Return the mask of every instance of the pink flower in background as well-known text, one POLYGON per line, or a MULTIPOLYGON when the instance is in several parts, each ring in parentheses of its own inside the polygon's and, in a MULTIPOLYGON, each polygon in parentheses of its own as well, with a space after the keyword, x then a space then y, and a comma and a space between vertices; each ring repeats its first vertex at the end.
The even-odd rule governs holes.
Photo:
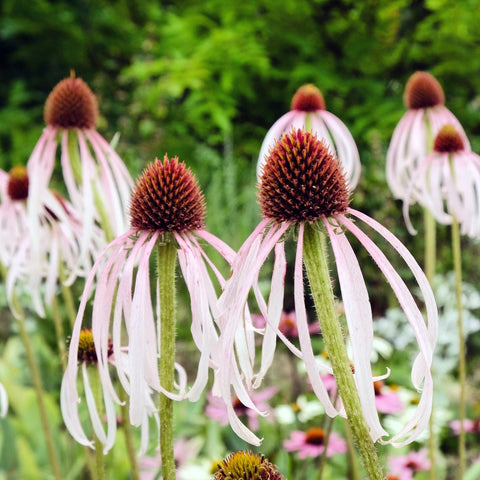
POLYGON ((380 413, 388 414, 392 414, 397 413, 403 410, 404 406, 398 394, 393 390, 388 388, 382 381, 379 380, 374 382, 375 398, 375 402, 377 409, 380 413))
POLYGON ((355 142, 350 132, 341 120, 333 114, 326 110, 324 98, 320 90, 312 84, 306 84, 298 89, 291 102, 291 111, 285 114, 277 120, 267 133, 260 150, 257 168, 257 173, 259 177, 269 151, 281 137, 283 133, 287 133, 294 127, 295 129, 302 128, 315 134, 328 145, 337 158, 345 172, 350 191, 354 189, 358 183, 360 177, 361 167, 359 155, 355 142))
MULTIPOLYGON (((473 420, 465 419, 464 426, 465 432, 470 433, 480 433, 480 419, 473 420)), ((449 425, 452 431, 456 435, 460 435, 460 430, 461 424, 460 420, 452 420, 449 425)))
POLYGON ((389 471, 391 475, 395 475, 401 479, 406 479, 413 478, 414 472, 429 470, 430 468, 430 461, 426 449, 422 449, 418 451, 412 451, 403 456, 390 456, 388 460, 389 471))
MULTIPOLYGON (((205 410, 207 416, 225 426, 229 424, 229 420, 227 407, 222 397, 214 396, 211 392, 207 394, 207 404, 205 410)), ((279 390, 274 387, 269 387, 260 392, 251 394, 251 398, 258 410, 265 414, 266 420, 273 424, 274 418, 270 406, 267 402, 279 390)), ((258 431, 259 427, 259 414, 257 410, 252 409, 245 407, 238 398, 233 398, 233 407, 236 413, 239 417, 246 416, 248 419, 248 425, 251 431, 258 431)))
POLYGON ((247 395, 250 390, 259 386, 273 361, 278 336, 296 356, 303 360, 312 389, 330 417, 339 414, 320 375, 329 371, 326 367, 323 372, 315 356, 306 315, 303 261, 303 241, 306 228, 318 228, 332 245, 345 312, 355 380, 363 412, 374 442, 389 434, 382 427, 376 408, 371 359, 373 348, 373 319, 367 289, 359 263, 346 234, 352 234, 370 254, 390 284, 412 328, 419 346, 419 352, 413 364, 411 376, 414 386, 422 392, 419 403, 406 425, 388 441, 400 446, 415 440, 428 424, 433 396, 433 381, 430 370, 438 327, 438 314, 432 290, 422 270, 407 249, 384 227, 366 215, 349 207, 349 191, 344 175, 328 147, 313 134, 299 130, 287 133, 270 151, 263 168, 258 194, 264 218, 241 247, 232 266, 232 273, 219 300, 219 322, 222 326, 216 363, 221 366, 219 370, 221 393, 227 404, 230 422, 237 434, 251 443, 258 444, 259 439, 240 422, 230 402, 232 385, 236 396, 247 395), (297 244, 294 273, 294 293, 299 345, 299 349, 280 331, 279 325, 282 312, 286 270, 285 241, 291 231, 297 244), (422 292, 427 314, 425 319, 410 290, 382 251, 360 228, 363 223, 383 237, 404 260, 413 274, 422 292), (258 373, 254 372, 258 364, 255 360, 255 329, 246 313, 250 290, 254 293, 260 312, 267 321, 262 336, 261 359, 258 373), (267 302, 259 291, 257 282, 262 266, 274 251, 274 263, 269 297, 267 302))
POLYGON ((388 184, 396 199, 404 199, 408 191, 416 170, 433 148, 433 140, 441 128, 446 124, 451 124, 458 130, 466 150, 470 150, 470 146, 464 130, 455 116, 445 105, 445 96, 442 88, 436 79, 430 74, 426 72, 418 71, 411 76, 405 88, 404 102, 408 110, 401 119, 395 129, 387 153, 387 159, 386 172, 388 184))
MULTIPOLYGON (((304 459, 308 457, 317 457, 323 454, 325 447, 325 432, 320 428, 311 428, 305 432, 303 431, 293 431, 288 439, 284 440, 283 445, 286 451, 291 452, 298 452, 297 454, 300 459, 304 459)), ((331 432, 328 443, 327 450, 327 457, 331 457, 335 455, 344 453, 348 450, 347 443, 335 432, 331 432)))
MULTIPOLYGON (((294 311, 288 312, 283 311, 281 315, 280 320, 278 327, 279 331, 282 332, 285 337, 293 339, 294 338, 298 338, 298 333, 297 320, 296 315, 294 311)), ((252 320, 255 327, 260 328, 265 328, 266 324, 265 319, 262 315, 252 315, 252 320)), ((312 323, 309 323, 308 329, 310 334, 320 333, 320 325, 318 320, 312 323)))

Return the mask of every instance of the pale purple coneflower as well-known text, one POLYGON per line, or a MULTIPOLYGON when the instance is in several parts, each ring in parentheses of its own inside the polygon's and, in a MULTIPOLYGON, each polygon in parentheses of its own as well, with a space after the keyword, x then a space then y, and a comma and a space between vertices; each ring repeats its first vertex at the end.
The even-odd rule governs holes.
POLYGON ((431 212, 436 221, 442 224, 452 224, 454 219, 458 222, 461 234, 465 234, 476 239, 480 234, 480 156, 473 152, 465 145, 462 133, 454 125, 446 124, 438 132, 434 141, 433 152, 424 158, 414 171, 408 188, 404 196, 404 213, 409 229, 414 232, 409 219, 408 208, 411 203, 417 202, 431 212))
POLYGON ((305 259, 304 239, 313 232, 324 232, 333 250, 348 330, 348 339, 351 345, 353 371, 361 407, 373 441, 381 440, 388 434, 381 425, 375 405, 374 379, 370 361, 373 345, 373 329, 372 312, 365 283, 360 266, 346 234, 352 234, 370 254, 390 284, 417 339, 419 351, 412 368, 412 383, 421 393, 417 409, 405 426, 390 439, 389 443, 401 445, 415 440, 428 424, 432 404, 433 382, 430 370, 438 325, 438 315, 433 293, 423 272, 413 257, 398 239, 379 223, 360 212, 349 207, 349 190, 341 168, 325 143, 309 132, 292 130, 276 143, 266 160, 259 185, 259 199, 264 218, 241 247, 232 266, 232 274, 219 301, 219 310, 224 320, 218 354, 223 363, 219 373, 225 377, 219 383, 221 395, 227 404, 231 426, 239 436, 256 445, 260 440, 239 421, 231 404, 230 381, 237 397, 248 396, 248 389, 259 386, 273 359, 277 335, 304 363, 312 389, 324 406, 327 414, 331 417, 341 413, 332 403, 320 374, 330 372, 317 364, 308 328, 304 292, 303 264, 305 259), (278 327, 282 311, 286 263, 284 242, 289 231, 293 231, 297 244, 294 277, 295 308, 300 348, 296 348, 282 333, 278 327), (414 276, 422 293, 427 314, 427 322, 405 283, 380 249, 359 227, 359 223, 364 223, 385 239, 404 260, 414 276), (244 315, 249 294, 252 287, 261 313, 268 320, 263 334, 262 356, 258 373, 253 372, 255 344, 249 318, 244 315), (262 266, 273 249, 275 256, 268 304, 259 292, 257 281, 262 266), (242 355, 242 350, 251 352, 250 365, 242 355), (243 337, 243 349, 238 348, 243 337))
POLYGON ((427 155, 432 151, 434 138, 444 124, 452 124, 458 131, 466 150, 470 149, 469 142, 461 125, 455 116, 445 105, 445 96, 442 88, 438 81, 430 74, 419 70, 411 76, 406 85, 404 95, 404 103, 408 109, 395 128, 387 153, 386 175, 388 184, 395 198, 403 200, 407 193, 415 171, 427 155))
MULTIPOLYGON (((235 252, 223 242, 206 231, 204 227, 205 201, 196 179, 188 168, 176 157, 169 159, 166 154, 163 161, 157 160, 148 166, 138 180, 131 201, 131 228, 108 245, 95 263, 86 283, 75 324, 76 328, 83 323, 89 298, 95 288, 91 317, 93 336, 98 356, 98 367, 103 387, 107 395, 120 403, 111 379, 109 365, 109 338, 113 344, 113 357, 116 361, 121 355, 127 355, 128 362, 115 362, 115 370, 122 385, 129 396, 130 420, 133 425, 140 425, 145 417, 145 385, 173 400, 189 399, 196 402, 206 387, 212 354, 217 345, 218 335, 213 316, 217 297, 207 266, 212 269, 221 287, 225 280, 201 247, 201 241, 209 244, 231 263, 235 252), (159 321, 161 309, 158 279, 151 281, 150 261, 156 246, 173 245, 178 258, 180 269, 190 295, 191 311, 191 331, 194 342, 200 353, 196 378, 191 388, 187 390, 187 377, 185 369, 176 363, 177 379, 175 383, 176 392, 168 391, 160 384, 158 364, 162 354, 160 350, 160 330, 164 328, 159 321)), ((67 373, 74 379, 78 344, 72 336, 67 373)), ((69 401, 76 403, 76 395, 70 394, 69 401)))
POLYGON ((378 412, 385 414, 394 414, 399 412, 403 410, 404 406, 398 393, 393 389, 385 385, 383 381, 378 380, 374 382, 375 398, 375 402, 378 412))
MULTIPOLYGON (((290 437, 282 442, 286 451, 291 452, 297 452, 298 459, 305 459, 308 457, 319 457, 324 453, 326 440, 326 432, 321 428, 313 427, 305 431, 295 431, 291 432, 290 437)), ((328 441, 326 456, 329 458, 335 455, 345 453, 348 449, 346 441, 339 436, 336 432, 331 432, 328 441)))
POLYGON ((100 252, 103 234, 97 227, 94 231, 96 236, 89 246, 89 250, 79 264, 80 246, 83 233, 81 223, 71 204, 59 194, 49 189, 44 190, 36 209, 38 217, 35 221, 37 227, 33 226, 27 208, 27 203, 30 197, 32 174, 29 167, 17 166, 7 173, 0 170, 0 262, 6 269, 7 297, 13 313, 17 314, 12 301, 12 297, 18 283, 26 286, 36 312, 41 316, 45 316, 44 306, 51 305, 59 281, 71 283, 79 276, 85 276, 91 267, 93 258, 100 252))
POLYGON ((44 112, 44 118, 47 125, 36 145, 28 161, 28 168, 31 179, 28 209, 33 225, 38 215, 38 207, 43 191, 48 188, 55 167, 58 148, 63 177, 70 200, 76 210, 81 213, 83 234, 80 254, 85 255, 89 248, 89 244, 96 236, 95 225, 100 225, 106 232, 107 239, 120 235, 126 231, 128 224, 127 212, 133 181, 125 165, 117 153, 96 129, 98 107, 96 98, 88 86, 82 79, 72 76, 59 82, 50 93, 46 101, 44 112))
POLYGON ((335 154, 346 173, 347 180, 350 192, 356 187, 360 178, 361 166, 357 146, 350 132, 343 122, 332 113, 326 110, 324 98, 319 89, 312 84, 306 84, 298 89, 291 102, 291 110, 278 119, 269 130, 261 146, 257 167, 257 173, 260 178, 264 163, 269 151, 278 139, 292 128, 302 128, 316 134, 319 139, 323 139, 335 154))

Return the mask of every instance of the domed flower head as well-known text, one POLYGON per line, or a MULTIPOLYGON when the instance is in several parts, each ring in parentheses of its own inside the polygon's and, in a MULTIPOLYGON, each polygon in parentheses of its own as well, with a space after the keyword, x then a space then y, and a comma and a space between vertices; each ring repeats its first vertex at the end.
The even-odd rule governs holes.
MULTIPOLYGON (((317 363, 310 336, 305 306, 303 265, 310 254, 313 236, 318 234, 331 242, 348 329, 348 340, 351 345, 353 367, 346 365, 354 377, 362 410, 374 442, 389 434, 381 426, 375 404, 374 379, 370 362, 373 346, 373 332, 372 311, 360 265, 346 235, 353 235, 370 254, 391 286, 417 339, 419 352, 413 365, 412 380, 415 387, 422 391, 418 407, 410 421, 389 440, 393 443, 406 443, 414 440, 428 423, 432 399, 432 379, 430 371, 433 350, 437 334, 437 310, 432 291, 423 272, 407 249, 382 225, 360 212, 349 207, 349 189, 342 170, 327 145, 310 132, 293 129, 275 144, 267 157, 259 184, 259 199, 264 218, 241 247, 232 266, 232 272, 219 301, 219 312, 222 328, 218 353, 223 362, 220 372, 223 377, 221 395, 228 405, 230 423, 239 436, 252 443, 259 443, 259 439, 240 422, 231 406, 231 384, 236 395, 246 404, 249 389, 258 387, 272 362, 277 336, 304 362, 309 380, 314 392, 323 404, 328 415, 334 416, 339 413, 329 396, 321 375, 329 372, 317 363), (294 297, 299 350, 288 340, 279 328, 282 311, 286 268, 285 243, 292 232, 297 244, 294 271, 294 297), (363 223, 385 239, 404 260, 416 279, 424 298, 428 322, 423 318, 421 310, 407 287, 383 252, 360 228, 363 223), (259 370, 255 373, 255 346, 254 329, 246 312, 247 299, 252 288, 258 308, 266 321, 262 343, 262 352, 259 370), (269 299, 265 300, 259 291, 258 280, 262 266, 273 250, 275 254, 269 299)), ((326 338, 322 325, 322 336, 326 338)), ((319 318, 323 313, 317 310, 319 318)))
POLYGON ((351 134, 342 121, 333 114, 326 110, 324 98, 319 89, 312 84, 306 84, 298 89, 291 102, 291 111, 285 114, 277 120, 267 133, 261 147, 257 167, 257 175, 261 175, 262 167, 271 148, 283 133, 287 133, 292 128, 303 128, 316 134, 319 139, 323 139, 336 155, 344 169, 350 192, 354 189, 358 183, 361 171, 361 167, 358 150, 351 134))
POLYGON ((406 85, 404 95, 404 102, 408 110, 401 119, 395 129, 387 153, 387 162, 386 171, 388 184, 395 198, 404 199, 416 169, 423 161, 426 156, 432 151, 434 138, 442 127, 446 124, 452 124, 458 131, 466 150, 470 150, 470 146, 465 133, 458 120, 445 105, 445 98, 443 90, 440 84, 430 73, 419 71, 411 76, 406 85))
POLYGON ((17 284, 21 284, 27 288, 37 313, 41 316, 45 316, 44 305, 51 305, 59 281, 71 282, 79 275, 86 275, 86 271, 90 269, 92 257, 96 256, 100 250, 99 244, 103 238, 102 232, 96 229, 95 242, 91 242, 88 254, 83 256, 80 263, 80 247, 83 234, 80 221, 71 204, 58 194, 48 189, 43 192, 36 210, 38 217, 32 220, 28 213, 27 206, 31 192, 31 170, 22 166, 16 166, 8 173, 0 170, 0 262, 7 270, 7 297, 12 307, 12 296, 17 284), (65 273, 65 278, 61 278, 61 271, 65 273))
POLYGON ((108 239, 126 232, 128 222, 126 214, 133 181, 123 162, 107 141, 95 130, 98 116, 98 107, 96 98, 88 86, 82 79, 72 76, 59 82, 51 92, 45 104, 44 117, 47 126, 44 130, 28 161, 28 167, 31 178, 29 201, 29 215, 36 217, 40 196, 48 186, 54 170, 58 146, 64 181, 72 204, 82 214, 83 236, 81 254, 85 252, 95 235, 94 224, 100 224, 107 234, 108 239))
MULTIPOLYGON (((203 195, 193 174, 177 157, 170 159, 165 155, 163 161, 157 159, 146 168, 138 180, 131 199, 131 228, 108 245, 96 262, 87 281, 82 297, 75 325, 77 331, 85 320, 87 303, 94 288, 91 322, 101 380, 104 389, 116 402, 120 402, 110 376, 109 359, 110 337, 113 344, 113 357, 118 378, 130 398, 130 422, 138 426, 144 421, 146 408, 145 386, 176 400, 187 398, 193 401, 197 400, 207 384, 212 351, 215 349, 218 335, 213 315, 216 304, 216 293, 206 265, 211 267, 222 287, 224 280, 199 243, 207 242, 231 263, 234 253, 226 244, 204 230, 205 203, 203 195), (158 276, 151 280, 151 272, 155 270, 150 260, 153 254, 166 246, 173 248, 190 296, 192 337, 199 351, 198 369, 194 384, 187 391, 187 374, 180 364, 175 365, 178 376, 175 393, 161 386, 158 368, 159 359, 162 355, 160 337, 161 332, 160 317, 166 307, 161 302, 158 276), (121 361, 123 351, 127 359, 121 361)), ((66 375, 75 376, 79 344, 77 336, 72 336, 69 360, 66 375)), ((74 408, 78 399, 71 395, 68 408, 74 408)))
POLYGON ((218 469, 214 475, 212 480, 285 480, 275 465, 270 462, 262 455, 247 451, 237 451, 225 458, 222 462, 218 464, 218 469))
POLYGON ((417 202, 429 210, 438 222, 444 224, 451 224, 453 219, 457 220, 461 228, 461 233, 474 238, 480 236, 480 156, 466 148, 462 134, 452 124, 447 124, 440 129, 435 138, 433 150, 417 167, 412 176, 409 187, 404 198, 404 214, 410 229, 414 231, 409 221, 408 214, 408 205, 417 202))

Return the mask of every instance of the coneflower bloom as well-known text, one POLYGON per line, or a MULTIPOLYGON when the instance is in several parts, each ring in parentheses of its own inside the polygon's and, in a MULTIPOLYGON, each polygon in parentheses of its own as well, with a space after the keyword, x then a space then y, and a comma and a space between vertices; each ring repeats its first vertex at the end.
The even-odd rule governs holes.
POLYGON ((277 467, 262 455, 254 453, 250 451, 238 451, 231 454, 218 464, 218 469, 213 476, 212 480, 242 480, 246 479, 257 480, 285 480, 282 474, 278 471, 277 467))
POLYGON ((32 174, 24 166, 16 166, 8 173, 0 171, 0 260, 7 272, 7 296, 11 306, 13 293, 18 282, 26 285, 36 311, 39 315, 44 316, 44 305, 50 305, 56 292, 57 285, 60 280, 60 270, 66 274, 62 281, 72 281, 78 276, 86 275, 92 264, 91 260, 101 249, 103 234, 97 227, 94 231, 95 239, 90 243, 88 254, 83 256, 80 263, 80 245, 83 233, 81 225, 72 205, 57 193, 47 188, 42 194, 36 209, 37 217, 34 222, 36 226, 32 226, 31 218, 28 214, 27 203, 30 197, 32 174), (42 301, 41 292, 45 293, 42 301))
MULTIPOLYGON (((323 454, 325 449, 326 434, 321 428, 313 427, 304 432, 305 431, 295 431, 291 432, 290 437, 283 442, 283 445, 286 451, 291 452, 297 452, 297 456, 301 459, 305 459, 308 457, 317 457, 323 454)), ((341 438, 336 432, 331 432, 328 442, 326 456, 330 458, 335 455, 345 453, 348 449, 346 441, 341 438)))
MULTIPOLYGON (((131 228, 108 245, 96 262, 86 283, 75 324, 77 329, 85 320, 87 302, 96 285, 91 316, 91 323, 103 388, 116 402, 120 401, 114 389, 109 370, 109 339, 112 339, 116 373, 123 387, 129 396, 130 420, 133 425, 140 425, 145 417, 145 385, 175 400, 187 398, 195 402, 206 387, 212 352, 216 346, 218 336, 212 313, 215 309, 217 296, 206 265, 211 267, 222 287, 224 280, 199 243, 207 242, 231 263, 234 255, 233 250, 204 229, 205 204, 203 195, 193 174, 177 157, 170 159, 165 155, 163 161, 157 160, 146 168, 138 180, 131 199, 131 228), (160 384, 158 362, 161 355, 159 337, 161 326, 158 321, 161 309, 157 283, 151 281, 150 260, 157 246, 169 243, 176 248, 180 269, 190 295, 191 307, 191 330, 193 339, 200 353, 196 378, 188 392, 186 371, 176 364, 177 375, 176 392, 166 391, 160 384), (125 350, 129 362, 117 361, 125 350)), ((78 343, 72 337, 68 369, 75 370, 78 343)), ((71 397, 70 402, 76 402, 76 398, 71 397)))
POLYGON ((413 386, 422 391, 417 409, 409 422, 390 439, 390 443, 403 444, 415 440, 427 424, 431 409, 433 386, 430 370, 434 345, 436 341, 438 321, 435 300, 427 279, 413 257, 397 238, 379 223, 360 212, 349 207, 349 190, 341 168, 325 143, 309 132, 293 130, 281 138, 271 150, 266 160, 259 183, 259 200, 264 218, 241 247, 232 266, 232 273, 219 301, 219 313, 224 320, 218 353, 223 362, 220 374, 226 376, 220 383, 222 396, 228 405, 231 427, 248 442, 256 443, 260 442, 237 418, 231 403, 230 381, 236 394, 247 395, 249 387, 258 387, 272 362, 277 336, 303 361, 313 390, 331 417, 340 413, 330 399, 321 375, 329 372, 321 367, 316 360, 308 329, 304 292, 303 262, 304 258, 304 238, 307 234, 307 228, 325 232, 333 250, 352 352, 352 367, 363 413, 374 442, 389 434, 381 426, 375 404, 374 380, 370 362, 373 345, 373 331, 372 312, 364 279, 357 259, 346 235, 351 233, 370 254, 390 284, 417 339, 419 352, 413 364, 412 375, 413 386), (282 310, 286 263, 284 243, 289 232, 293 232, 297 243, 294 272, 294 300, 300 348, 295 347, 278 328, 282 310), (410 291, 378 246, 359 228, 358 223, 364 223, 385 239, 403 259, 413 274, 422 292, 427 314, 426 322, 410 291), (258 373, 254 374, 254 354, 250 364, 237 360, 244 350, 255 352, 255 344, 249 319, 244 315, 249 292, 253 288, 260 312, 267 320, 263 334, 262 357, 258 373), (262 266, 273 249, 275 256, 268 304, 258 290, 257 281, 262 266), (241 378, 245 389, 237 390, 241 378), (245 343, 239 344, 239 338, 243 338, 245 343))
POLYGON ((409 187, 404 197, 404 215, 410 228, 412 228, 408 218, 408 205, 417 202, 429 210, 438 222, 444 224, 451 224, 454 218, 459 224, 461 233, 474 238, 480 235, 480 156, 470 150, 465 144, 461 133, 454 125, 447 124, 442 127, 437 134, 434 141, 433 152, 424 158, 413 172, 409 187))
POLYGON ((388 184, 395 198, 404 199, 415 171, 427 155, 432 151, 434 138, 445 123, 453 125, 459 133, 466 151, 471 149, 464 130, 455 116, 445 105, 445 96, 442 88, 438 81, 430 74, 419 70, 411 76, 406 85, 404 93, 404 103, 408 109, 395 128, 387 153, 386 175, 388 184))
POLYGON ((354 139, 345 125, 337 116, 326 110, 324 98, 319 89, 312 84, 306 84, 298 89, 291 102, 291 110, 278 119, 269 130, 261 146, 257 167, 257 175, 261 176, 262 167, 271 148, 283 133, 288 133, 292 127, 297 128, 303 128, 316 134, 319 139, 323 139, 335 154, 345 171, 350 191, 354 189, 358 183, 360 177, 361 169, 359 154, 354 139))
POLYGON ((98 107, 96 98, 83 79, 72 77, 59 81, 46 100, 44 118, 47 124, 28 161, 31 184, 28 205, 29 214, 34 220, 38 215, 38 206, 42 193, 48 186, 54 170, 59 145, 61 169, 70 200, 76 210, 82 213, 82 254, 88 250, 89 243, 95 235, 93 230, 95 224, 101 224, 102 228, 107 231, 107 238, 117 236, 125 232, 128 224, 127 212, 133 181, 124 163, 110 145, 95 129, 98 115, 98 107))

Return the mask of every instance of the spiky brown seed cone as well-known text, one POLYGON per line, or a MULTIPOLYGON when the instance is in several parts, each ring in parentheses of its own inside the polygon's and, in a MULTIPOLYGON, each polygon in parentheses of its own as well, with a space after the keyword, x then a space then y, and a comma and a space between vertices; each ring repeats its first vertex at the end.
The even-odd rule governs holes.
POLYGON ((259 193, 259 201, 265 218, 272 218, 279 222, 286 221, 298 222, 305 221, 314 221, 324 216, 329 217, 336 214, 345 212, 349 204, 349 194, 345 176, 337 160, 323 141, 319 141, 316 135, 306 131, 293 129, 287 134, 283 134, 280 140, 272 147, 263 167, 259 193))
POLYGON ((131 225, 134 229, 151 231, 174 232, 192 231, 204 228, 205 206, 205 200, 195 177, 183 162, 179 162, 177 156, 170 159, 165 155, 163 162, 157 159, 144 170, 138 181, 133 193, 130 212, 131 218, 131 225))
POLYGON ((50 93, 46 101, 44 111, 44 117, 46 124, 55 127, 65 129, 75 128, 86 129, 95 127, 98 116, 98 104, 95 96, 86 83, 80 78, 69 77, 59 82, 50 93))
MULTIPOLYGON (((98 360, 94 343, 92 329, 84 329, 80 331, 78 347, 77 356, 79 363, 96 364, 98 360)), ((110 340, 108 344, 107 356, 109 357, 113 352, 113 345, 110 340)))
POLYGON ((325 110, 325 104, 323 96, 319 89, 315 85, 311 84, 306 84, 299 88, 295 94, 292 99, 291 106, 291 110, 297 110, 309 112, 314 111, 321 110, 325 110))
POLYGON ((421 71, 417 71, 411 76, 406 85, 404 95, 404 103, 408 109, 419 109, 431 107, 438 105, 444 105, 445 101, 445 98, 443 90, 439 82, 429 73, 421 71))
POLYGON ((444 125, 439 131, 436 136, 434 142, 434 151, 442 153, 443 152, 451 153, 463 150, 464 148, 464 144, 462 139, 459 133, 454 126, 450 125, 444 125))
POLYGON ((10 170, 9 174, 9 178, 7 188, 7 192, 10 199, 15 200, 25 200, 28 198, 29 186, 29 179, 26 167, 20 166, 15 166, 10 170))
POLYGON ((276 467, 266 459, 263 455, 255 454, 250 451, 239 451, 233 453, 224 459, 218 466, 218 471, 213 475, 213 480, 285 480, 276 467))

